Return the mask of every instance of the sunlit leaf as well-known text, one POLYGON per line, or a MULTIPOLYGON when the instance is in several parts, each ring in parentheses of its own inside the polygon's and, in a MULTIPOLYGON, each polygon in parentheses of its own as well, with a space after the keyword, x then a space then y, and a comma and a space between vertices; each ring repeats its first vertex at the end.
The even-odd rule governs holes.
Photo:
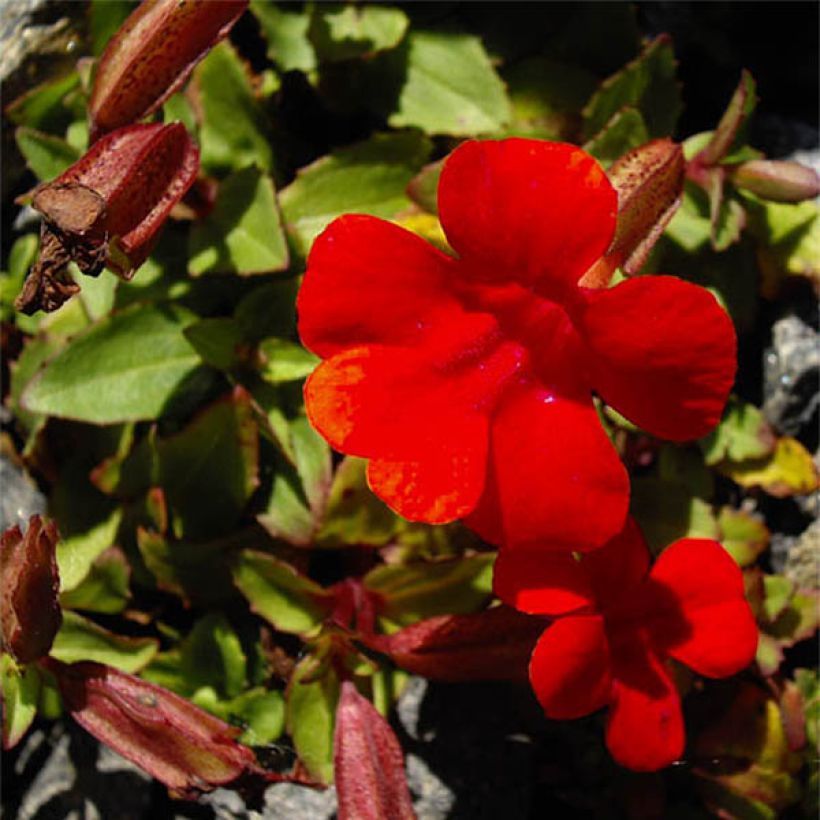
POLYGON ((15 134, 18 147, 28 166, 40 181, 51 180, 61 174, 80 158, 80 152, 71 146, 64 140, 58 137, 40 132, 25 126, 18 128, 15 134))
POLYGON ((208 273, 234 273, 245 275, 265 273, 282 270, 288 266, 288 251, 271 179, 256 168, 250 167, 237 171, 225 179, 220 186, 214 210, 203 220, 194 224, 190 235, 188 268, 193 275, 208 273))
POLYGON ((267 55, 283 71, 297 70, 307 72, 315 68, 317 63, 314 49, 308 37, 311 15, 308 10, 299 10, 291 6, 281 7, 266 0, 251 0, 250 9, 259 21, 267 43, 267 55))
POLYGON ((41 678, 38 668, 34 665, 19 667, 10 656, 4 652, 0 656, 0 680, 2 684, 3 719, 3 749, 8 750, 15 746, 27 732, 37 713, 37 707, 41 686, 41 678))
POLYGON ((721 509, 718 516, 718 525, 720 529, 720 540, 723 545, 741 567, 751 566, 768 545, 769 539, 769 531, 765 524, 760 518, 741 510, 726 506, 721 509))
POLYGON ((67 664, 79 661, 94 661, 128 672, 135 672, 147 665, 158 651, 158 642, 151 638, 131 638, 113 633, 72 611, 65 611, 63 618, 63 623, 56 636, 50 656, 67 664))
POLYGON ((777 442, 775 449, 769 456, 737 462, 722 462, 716 466, 718 470, 742 486, 747 487, 760 487, 768 493, 777 497, 808 494, 818 488, 818 472, 811 455, 801 443, 790 437, 782 437, 777 442))
POLYGON ((110 548, 96 559, 85 578, 74 588, 63 592, 60 597, 60 603, 63 608, 76 609, 110 614, 120 612, 124 609, 130 598, 129 582, 130 578, 130 567, 122 551, 116 548, 110 548))
POLYGON ((740 462, 750 459, 759 459, 772 453, 776 445, 776 436, 760 410, 752 405, 734 400, 730 400, 721 422, 710 434, 699 442, 707 464, 714 465, 722 461, 740 462))
POLYGON ((312 14, 309 32, 310 39, 320 59, 324 61, 340 61, 368 55, 395 47, 405 34, 409 23, 407 16, 401 9, 380 5, 359 7, 350 5, 319 5, 312 14))

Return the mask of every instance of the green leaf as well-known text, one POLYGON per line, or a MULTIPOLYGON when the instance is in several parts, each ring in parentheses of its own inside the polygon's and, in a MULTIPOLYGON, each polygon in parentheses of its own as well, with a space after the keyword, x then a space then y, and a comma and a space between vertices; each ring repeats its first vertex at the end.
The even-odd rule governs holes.
POLYGON ((135 6, 132 0, 91 0, 89 11, 89 26, 91 39, 92 55, 100 56, 116 32, 134 10, 135 6))
POLYGON ((254 164, 263 170, 270 171, 273 165, 269 129, 265 114, 253 95, 249 79, 241 60, 229 42, 223 42, 213 48, 193 73, 199 87, 203 118, 200 135, 202 165, 208 171, 222 173, 243 168, 254 164))
POLYGON ((264 363, 261 373, 262 378, 269 382, 274 384, 302 379, 309 375, 320 362, 319 358, 298 344, 281 338, 269 338, 262 341, 259 346, 259 350, 264 358, 264 363))
POLYGON ((63 663, 72 663, 80 661, 92 661, 108 665, 129 673, 135 673, 148 664, 158 651, 158 642, 151 638, 132 638, 114 634, 91 621, 71 611, 64 611, 63 622, 56 636, 50 655, 63 663))
POLYGON ((629 151, 648 142, 650 137, 642 115, 635 107, 625 107, 613 115, 600 132, 599 132, 583 146, 586 151, 594 156, 606 167, 629 151))
POLYGON ((157 440, 159 480, 173 513, 174 529, 179 537, 198 539, 212 538, 230 531, 235 526, 258 483, 258 430, 250 404, 250 396, 241 388, 236 388, 233 392, 201 410, 183 430, 174 435, 157 440))
POLYGON ((785 609, 793 597, 794 591, 794 584, 784 576, 776 575, 765 575, 763 579, 764 588, 763 613, 768 621, 774 622, 785 609))
POLYGON ((681 205, 666 228, 665 235, 688 253, 695 253, 711 241, 712 227, 708 197, 702 188, 687 180, 684 184, 684 189, 681 205))
POLYGON ((127 604, 130 598, 129 582, 130 578, 130 567, 124 555, 119 549, 111 548, 97 558, 86 577, 74 588, 60 594, 60 603, 63 608, 83 610, 111 614, 121 612, 127 604))
POLYGON ((17 145, 28 166, 40 181, 50 180, 60 175, 80 158, 80 153, 61 138, 42 133, 26 126, 21 126, 16 130, 15 135, 17 145))
POLYGON ((246 684, 247 672, 247 661, 238 636, 222 613, 212 612, 198 620, 180 647, 180 669, 189 693, 206 686, 214 689, 221 700, 233 698, 240 694, 246 684))
POLYGON ((330 449, 324 440, 310 425, 306 417, 301 416, 288 422, 287 429, 287 442, 283 442, 283 452, 292 458, 292 470, 289 465, 280 462, 275 476, 271 495, 264 513, 258 517, 259 522, 275 537, 280 537, 294 544, 302 546, 310 544, 318 529, 324 514, 332 478, 332 470, 330 449))
POLYGON ((818 683, 818 675, 817 670, 797 668, 794 673, 794 679, 803 699, 806 732, 807 738, 812 747, 816 748, 820 740, 820 687, 818 683))
POLYGON ((767 548, 769 541, 769 531, 764 522, 752 514, 726 506, 720 509, 718 517, 718 525, 721 532, 720 541, 730 554, 741 567, 753 566, 758 556, 767 548))
POLYGON ((457 136, 467 136, 497 132, 509 122, 511 115, 510 105, 503 83, 496 73, 480 40, 472 35, 415 30, 408 35, 406 73, 395 110, 387 120, 392 127, 417 127, 429 134, 447 134, 457 136))
POLYGON ((29 411, 101 424, 159 418, 174 395, 196 371, 201 360, 182 332, 190 317, 177 310, 158 306, 135 306, 97 322, 70 342, 27 386, 22 396, 22 404, 29 411))
POLYGON ((205 605, 220 602, 234 594, 231 583, 229 567, 225 552, 229 545, 222 541, 189 543, 172 541, 158 533, 140 528, 137 532, 137 543, 141 557, 149 571, 156 579, 158 587, 174 594, 185 600, 205 605))
POLYGON ((238 363, 240 348, 244 340, 239 324, 235 319, 228 317, 215 317, 202 319, 188 326, 184 332, 186 337, 206 364, 221 370, 229 370, 238 363))
POLYGON ((329 665, 320 677, 312 679, 316 664, 316 658, 307 655, 295 668, 286 692, 286 725, 300 759, 312 776, 324 783, 331 783, 333 779, 333 742, 336 710, 340 687, 338 677, 329 665))
POLYGON ((2 683, 3 721, 3 751, 8 750, 15 746, 24 736, 37 714, 37 708, 41 687, 41 677, 38 669, 34 664, 19 668, 10 655, 4 652, 0 656, 0 676, 2 683))
POLYGON ((33 431, 45 421, 42 415, 28 412, 21 404, 21 398, 28 384, 43 365, 62 345, 60 339, 44 335, 28 339, 25 343, 23 349, 16 361, 11 363, 11 378, 9 404, 13 410, 16 418, 28 431, 33 431))
POLYGON ((244 549, 236 558, 233 565, 233 578, 235 584, 250 603, 251 609, 281 631, 301 635, 312 632, 328 614, 330 598, 327 592, 314 582, 296 572, 292 566, 269 555, 244 549))
POLYGON ((395 47, 402 39, 408 27, 409 21, 405 13, 397 8, 386 6, 320 5, 315 9, 310 22, 309 37, 321 61, 341 61, 364 56, 395 47))
POLYGON ((638 57, 604 82, 590 100, 584 110, 584 138, 589 139, 600 132, 617 112, 628 106, 638 109, 643 117, 650 137, 670 136, 673 132, 682 106, 679 86, 675 78, 676 65, 670 39, 667 35, 661 35, 651 42, 638 57))
POLYGON ((723 160, 737 159, 729 156, 740 150, 745 140, 746 127, 756 105, 757 99, 755 82, 751 74, 744 69, 737 87, 720 121, 703 152, 701 159, 707 165, 713 165, 723 160))
POLYGON ((335 472, 328 498, 324 524, 315 539, 318 546, 368 545, 379 546, 388 543, 398 528, 398 518, 385 504, 374 495, 367 485, 366 476, 367 460, 346 456, 335 472))
POLYGON ((425 161, 431 149, 430 140, 415 132, 378 134, 365 142, 337 150, 300 171, 293 183, 280 192, 279 198, 288 233, 298 254, 305 257, 314 239, 335 217, 345 213, 364 213, 390 219, 411 204, 405 192, 406 186, 425 161))
POLYGON ((707 464, 714 465, 725 460, 736 462, 764 457, 772 453, 775 447, 776 439, 773 431, 760 410, 752 405, 731 398, 720 424, 707 436, 699 442, 707 464))
POLYGON ((438 562, 421 562, 407 565, 385 564, 377 567, 365 576, 364 583, 367 588, 382 595, 384 599, 384 607, 379 613, 394 623, 405 626, 423 619, 445 614, 464 614, 473 612, 485 605, 492 592, 492 569, 495 556, 491 553, 484 553, 475 556, 438 562))
POLYGON ((580 121, 580 111, 598 85, 594 75, 578 66, 560 62, 544 57, 534 57, 515 63, 503 73, 503 79, 508 84, 512 115, 508 133, 514 135, 545 139, 571 139, 576 136, 580 121))
POLYGON ((61 592, 74 591, 88 575, 94 563, 107 549, 113 545, 122 519, 122 508, 114 508, 107 517, 86 530, 61 539, 57 546, 56 554, 59 571, 61 592))
POLYGON ((231 174, 221 183, 213 211, 203 220, 196 222, 190 233, 188 270, 195 275, 206 273, 235 273, 243 276, 283 270, 288 266, 288 250, 271 179, 256 168, 248 167, 231 174))
POLYGON ((284 730, 285 720, 285 702, 281 692, 255 689, 245 693, 230 703, 228 717, 240 721, 245 727, 243 734, 238 738, 239 742, 252 746, 262 746, 278 739, 284 730))
POLYGON ((313 70, 317 64, 315 52, 308 37, 311 15, 309 11, 286 10, 267 0, 252 0, 250 10, 258 20, 267 43, 267 56, 283 71, 296 70, 306 72, 313 70))
POLYGON ((255 288, 240 300, 234 312, 234 317, 241 330, 242 335, 248 340, 257 341, 270 336, 290 337, 296 333, 296 315, 294 307, 299 283, 296 279, 279 279, 255 288))
POLYGON ((66 97, 79 88, 80 78, 75 70, 63 76, 49 80, 35 87, 9 105, 6 110, 10 120, 16 124, 51 133, 57 132, 71 115, 65 104, 66 97))
POLYGON ((661 480, 654 478, 638 478, 633 480, 631 512, 638 521, 653 554, 657 555, 668 545, 681 538, 700 538, 719 539, 719 529, 710 504, 692 494, 691 490, 682 483, 661 480))

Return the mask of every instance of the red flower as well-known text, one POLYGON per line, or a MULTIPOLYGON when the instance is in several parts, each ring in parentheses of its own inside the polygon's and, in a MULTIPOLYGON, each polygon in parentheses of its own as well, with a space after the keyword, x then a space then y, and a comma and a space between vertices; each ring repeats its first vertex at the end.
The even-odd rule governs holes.
POLYGON ((487 540, 514 546, 535 542, 559 548, 591 549, 601 545, 624 526, 629 492, 628 477, 599 423, 591 398, 593 390, 646 431, 675 440, 701 437, 718 421, 734 375, 735 341, 731 321, 707 291, 670 277, 639 277, 603 291, 579 287, 578 279, 608 249, 616 224, 617 196, 597 162, 575 146, 521 139, 463 143, 450 157, 441 176, 438 201, 442 225, 459 258, 452 258, 406 230, 374 217, 348 214, 334 221, 314 242, 298 303, 301 337, 306 346, 325 359, 305 385, 306 408, 313 426, 339 451, 369 458, 368 477, 373 491, 407 519, 439 523, 462 517, 487 540))
POLYGON ((573 719, 609 705, 606 742, 616 761, 635 770, 657 770, 680 757, 684 747, 684 730, 678 693, 663 662, 672 657, 708 678, 734 675, 754 660, 758 632, 751 609, 745 599, 741 571, 718 542, 700 539, 681 539, 668 546, 648 572, 648 551, 637 525, 629 518, 623 531, 603 548, 587 554, 578 562, 569 554, 501 550, 495 568, 495 594, 522 612, 560 617, 543 633, 530 659, 530 682, 548 718, 573 719))

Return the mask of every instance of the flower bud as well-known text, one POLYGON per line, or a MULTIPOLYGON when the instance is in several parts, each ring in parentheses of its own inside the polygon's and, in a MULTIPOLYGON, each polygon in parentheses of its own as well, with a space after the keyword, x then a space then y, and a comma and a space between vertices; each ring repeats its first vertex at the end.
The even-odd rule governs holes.
POLYGON ((179 696, 161 687, 102 664, 85 662, 68 665, 49 659, 46 666, 56 677, 65 706, 75 720, 92 735, 163 783, 177 795, 192 796, 230 782, 246 774, 259 776, 264 780, 283 780, 288 778, 261 770, 252 751, 235 740, 238 730, 179 696))
POLYGON ((763 199, 776 202, 792 203, 815 198, 820 194, 820 178, 814 170, 793 161, 769 160, 752 160, 736 166, 731 172, 730 178, 734 185, 758 196, 763 199))
POLYGON ((108 45, 100 60, 89 103, 92 142, 108 132, 135 122, 155 111, 167 98, 181 87, 194 67, 218 41, 225 37, 248 4, 248 0, 144 0, 125 22, 108 45))
POLYGON ((31 517, 25 537, 16 525, 5 531, 0 539, 0 580, 2 587, 0 601, 0 619, 4 648, 21 663, 35 661, 48 653, 62 620, 61 612, 58 602, 59 578, 56 560, 56 545, 59 539, 55 525, 51 522, 44 524, 41 518, 36 515, 31 517))
POLYGON ((125 127, 98 141, 85 155, 56 179, 35 189, 32 205, 43 215, 39 255, 15 304, 23 312, 32 313, 38 309, 53 311, 79 289, 67 272, 68 262, 75 261, 83 273, 96 277, 105 264, 125 279, 130 279, 152 250, 159 231, 174 206, 193 183, 199 168, 198 150, 182 124, 163 125, 158 123, 125 127))

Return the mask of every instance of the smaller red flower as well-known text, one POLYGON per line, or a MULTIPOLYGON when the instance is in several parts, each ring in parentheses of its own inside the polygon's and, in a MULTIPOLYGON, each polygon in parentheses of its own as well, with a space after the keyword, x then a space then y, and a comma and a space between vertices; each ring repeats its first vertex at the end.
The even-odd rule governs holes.
POLYGON ((502 600, 524 612, 558 617, 540 637, 531 658, 529 670, 531 685, 548 718, 573 719, 609 705, 606 742, 614 760, 631 769, 651 772, 671 763, 683 754, 685 738, 679 695, 664 662, 672 657, 705 676, 715 678, 733 675, 753 661, 757 644, 757 626, 745 597, 740 569, 717 541, 681 538, 666 548, 650 570, 648 549, 634 520, 628 519, 624 530, 601 549, 584 555, 581 561, 563 553, 501 550, 495 567, 495 592, 502 600))

